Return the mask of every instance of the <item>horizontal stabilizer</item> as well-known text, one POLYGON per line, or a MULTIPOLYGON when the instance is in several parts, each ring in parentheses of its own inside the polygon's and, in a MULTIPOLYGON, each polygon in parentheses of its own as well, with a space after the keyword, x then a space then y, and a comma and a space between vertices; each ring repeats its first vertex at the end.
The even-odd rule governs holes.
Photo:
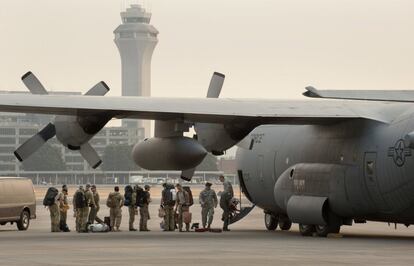
POLYGON ((101 165, 102 161, 96 151, 89 143, 86 143, 80 147, 80 152, 82 156, 88 163, 93 169, 95 169, 101 165))
POLYGON ((314 98, 336 99, 351 100, 376 101, 403 102, 414 102, 414 90, 319 90, 310 86, 306 88, 306 92, 303 93, 304 96, 314 98))

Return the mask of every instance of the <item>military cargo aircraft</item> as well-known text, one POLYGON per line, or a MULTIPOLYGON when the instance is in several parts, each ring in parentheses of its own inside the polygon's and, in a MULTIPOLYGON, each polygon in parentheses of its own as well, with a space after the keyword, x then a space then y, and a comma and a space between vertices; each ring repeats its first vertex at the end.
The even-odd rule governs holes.
POLYGON ((32 73, 28 72, 22 79, 33 95, 3 95, 0 99, 0 111, 56 114, 55 120, 17 149, 15 154, 20 161, 26 159, 48 140, 54 136, 69 149, 78 150, 94 168, 102 161, 88 142, 112 118, 130 118, 155 120, 155 136, 137 144, 133 151, 133 158, 138 165, 148 170, 181 170, 183 179, 190 180, 196 167, 209 152, 215 155, 221 155, 232 146, 237 145, 238 176, 243 192, 249 200, 264 210, 267 230, 289 230, 292 223, 298 223, 301 235, 307 236, 315 234, 322 237, 339 232, 341 226, 369 221, 379 221, 409 225, 414 223, 414 105, 414 91, 328 91, 307 87, 304 96, 321 99, 290 100, 218 99, 224 80, 224 74, 214 73, 205 99, 134 97, 102 97, 109 89, 105 83, 100 82, 83 96, 68 96, 48 95, 44 87, 32 73), (184 133, 193 125, 196 133, 193 138, 185 137, 184 133))

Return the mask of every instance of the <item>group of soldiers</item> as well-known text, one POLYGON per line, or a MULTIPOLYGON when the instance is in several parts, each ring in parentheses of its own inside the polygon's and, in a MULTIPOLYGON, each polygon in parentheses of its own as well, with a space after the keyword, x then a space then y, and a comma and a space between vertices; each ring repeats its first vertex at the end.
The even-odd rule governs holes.
MULTIPOLYGON (((172 187, 167 184, 163 184, 164 188, 162 192, 161 205, 163 212, 164 223, 163 224, 164 231, 175 231, 175 225, 178 224, 178 228, 181 233, 183 230, 183 225, 185 222, 186 230, 184 231, 189 231, 190 227, 190 223, 184 221, 184 215, 189 212, 190 205, 188 201, 189 196, 187 191, 183 190, 183 187, 179 184, 175 185, 176 191, 176 195, 175 200, 167 196, 172 187), (176 217, 178 221, 174 221, 176 217)), ((210 230, 214 217, 214 210, 218 205, 218 198, 216 192, 211 188, 213 183, 207 182, 204 189, 200 192, 199 201, 201 208, 202 223, 203 229, 210 230)), ((226 181, 224 176, 220 175, 219 179, 223 186, 223 190, 220 194, 220 206, 223 210, 222 220, 223 222, 223 231, 230 231, 229 227, 231 216, 231 202, 234 196, 233 188, 230 182, 226 181)))
MULTIPOLYGON (((107 199, 106 204, 109 209, 109 222, 111 231, 120 231, 120 227, 122 219, 122 207, 128 207, 129 219, 129 231, 138 231, 134 227, 135 217, 138 213, 138 208, 140 213, 139 231, 148 231, 147 223, 150 218, 148 206, 151 202, 150 189, 150 185, 145 185, 144 189, 138 186, 126 186, 124 195, 121 194, 118 186, 114 187, 114 191, 109 194, 107 199)), ((190 231, 190 223, 185 216, 189 214, 189 209, 192 204, 189 203, 189 194, 179 183, 175 186, 175 194, 172 198, 169 193, 174 187, 168 184, 163 184, 164 188, 162 192, 161 205, 163 212, 163 225, 164 231, 174 231, 177 223, 180 232, 184 231, 183 228, 185 223, 185 231, 190 231)), ((100 197, 96 186, 88 184, 84 187, 80 185, 73 196, 73 209, 76 220, 76 231, 80 233, 85 233, 89 231, 88 226, 95 223, 102 224, 106 222, 98 217, 98 213, 100 209, 100 197)), ((51 220, 51 232, 70 232, 67 222, 67 214, 69 209, 68 192, 67 186, 63 185, 60 193, 56 196, 55 201, 49 208, 51 220)), ((201 206, 202 224, 204 229, 210 229, 214 216, 214 210, 218 205, 219 201, 216 192, 211 188, 212 184, 207 182, 204 189, 199 196, 199 202, 201 206)), ((233 189, 231 183, 225 180, 224 176, 220 176, 219 179, 223 184, 223 188, 220 199, 220 206, 223 210, 222 220, 223 222, 223 231, 230 231, 228 228, 231 216, 230 203, 234 196, 233 189)))
MULTIPOLYGON (((141 206, 136 203, 136 191, 141 188, 138 186, 135 187, 132 197, 133 200, 127 205, 124 197, 119 191, 119 186, 115 187, 113 192, 109 194, 106 203, 110 210, 109 217, 111 231, 120 231, 120 227, 122 218, 122 206, 128 206, 130 218, 129 221, 129 231, 138 231, 133 226, 139 207, 140 215, 140 231, 148 231, 147 224, 149 217, 148 205, 151 201, 150 194, 150 186, 146 185, 144 188, 141 206)), ((88 233, 88 226, 95 223, 102 224, 106 222, 97 216, 100 209, 100 197, 96 185, 87 184, 85 187, 81 186, 77 189, 73 196, 73 208, 76 225, 76 231, 80 233, 88 233)), ((67 222, 67 214, 69 209, 68 192, 67 186, 63 184, 61 192, 57 195, 53 204, 48 207, 51 219, 51 232, 70 232, 67 222)))

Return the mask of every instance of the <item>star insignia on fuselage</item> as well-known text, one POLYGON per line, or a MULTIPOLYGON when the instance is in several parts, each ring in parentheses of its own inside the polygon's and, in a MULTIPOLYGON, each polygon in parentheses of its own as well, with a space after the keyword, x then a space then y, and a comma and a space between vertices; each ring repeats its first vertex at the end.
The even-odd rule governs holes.
POLYGON ((407 157, 412 155, 411 149, 410 148, 405 146, 405 143, 403 139, 399 139, 395 144, 394 147, 390 147, 388 150, 388 156, 393 158, 394 162, 397 166, 401 167, 405 164, 406 158, 407 157))

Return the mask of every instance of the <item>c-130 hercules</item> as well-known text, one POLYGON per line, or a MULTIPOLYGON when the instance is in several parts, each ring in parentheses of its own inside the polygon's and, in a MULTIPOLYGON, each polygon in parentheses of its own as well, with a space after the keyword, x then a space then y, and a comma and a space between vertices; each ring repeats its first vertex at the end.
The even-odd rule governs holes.
POLYGON ((317 98, 329 98, 333 100, 310 100, 306 101, 239 99, 218 99, 224 80, 224 75, 215 72, 210 84, 206 99, 134 97, 103 97, 109 89, 103 81, 99 83, 84 96, 65 96, 49 95, 35 76, 30 71, 21 79, 34 95, 3 95, 0 99, 0 111, 56 114, 55 120, 17 149, 15 154, 19 160, 24 160, 37 150, 46 141, 56 135, 59 141, 68 148, 80 151, 84 158, 95 168, 101 163, 100 158, 88 142, 112 118, 156 119, 155 136, 135 145, 132 156, 137 164, 148 170, 181 170, 183 179, 190 180, 196 167, 209 152, 215 155, 221 155, 232 146, 237 145, 238 176, 243 192, 250 201, 264 210, 266 229, 275 230, 278 226, 283 230, 289 230, 292 223, 298 223, 301 235, 326 236, 330 233, 338 233, 341 226, 370 221, 379 221, 409 225, 414 223, 414 93, 410 91, 320 91, 308 86, 305 96, 317 98), (192 139, 183 135, 192 125, 197 133, 192 139))

